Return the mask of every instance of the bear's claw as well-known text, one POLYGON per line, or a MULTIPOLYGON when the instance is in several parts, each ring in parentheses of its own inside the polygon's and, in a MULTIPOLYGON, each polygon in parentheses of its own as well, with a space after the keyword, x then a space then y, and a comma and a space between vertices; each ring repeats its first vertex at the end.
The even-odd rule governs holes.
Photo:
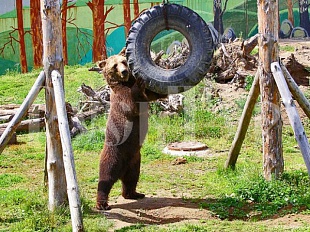
POLYGON ((103 202, 97 202, 96 207, 98 210, 111 210, 111 205, 110 207, 106 201, 103 202))

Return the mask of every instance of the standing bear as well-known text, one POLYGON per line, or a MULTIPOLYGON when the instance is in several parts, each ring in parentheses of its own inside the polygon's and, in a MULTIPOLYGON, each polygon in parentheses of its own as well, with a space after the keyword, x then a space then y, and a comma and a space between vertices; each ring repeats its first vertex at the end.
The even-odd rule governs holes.
POLYGON ((137 184, 139 179, 141 156, 140 150, 148 129, 148 101, 155 100, 166 96, 155 93, 146 89, 143 79, 136 79, 132 76, 128 67, 126 59, 122 52, 120 54, 112 56, 103 61, 99 62, 99 66, 102 70, 107 82, 111 89, 110 104, 110 110, 107 123, 106 130, 104 147, 100 154, 99 177, 97 193, 97 199, 96 208, 100 210, 108 210, 112 208, 108 205, 108 197, 111 189, 115 182, 120 179, 122 182, 122 196, 126 199, 139 199, 144 197, 145 195, 136 191, 137 184))

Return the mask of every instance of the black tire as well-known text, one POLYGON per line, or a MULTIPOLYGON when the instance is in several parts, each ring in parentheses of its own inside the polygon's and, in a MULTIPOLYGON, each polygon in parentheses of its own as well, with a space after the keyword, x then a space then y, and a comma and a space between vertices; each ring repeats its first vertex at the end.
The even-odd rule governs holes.
POLYGON ((185 91, 199 83, 206 74, 209 67, 213 56, 213 42, 211 33, 207 25, 199 15, 187 7, 175 4, 162 4, 153 7, 141 14, 133 24, 129 32, 126 43, 126 55, 129 66, 133 74, 136 78, 140 77, 145 80, 147 89, 160 94, 166 94, 177 93, 185 91), (189 45, 190 53, 185 63, 177 68, 173 69, 164 69, 156 65, 151 58, 150 51, 151 42, 157 34, 166 29, 168 24, 169 29, 175 30, 181 33, 187 40, 189 45))

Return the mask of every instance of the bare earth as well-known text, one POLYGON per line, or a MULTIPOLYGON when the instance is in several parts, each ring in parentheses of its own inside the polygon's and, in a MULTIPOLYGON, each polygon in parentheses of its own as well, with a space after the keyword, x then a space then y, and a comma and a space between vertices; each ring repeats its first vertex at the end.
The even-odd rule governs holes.
MULTIPOLYGON (((156 196, 146 196, 146 198, 137 201, 133 200, 124 200, 121 196, 116 199, 111 199, 110 203, 113 208, 109 211, 105 211, 97 212, 104 214, 109 219, 114 222, 114 229, 118 229, 135 224, 159 225, 164 226, 173 223, 186 223, 191 222, 198 223, 202 220, 219 220, 209 211, 205 209, 200 209, 197 203, 193 203, 189 201, 184 201, 181 196, 177 196, 173 195, 169 192, 162 190, 158 190, 156 196)), ((252 223, 256 223, 269 225, 271 229, 280 225, 285 228, 290 229, 298 228, 301 225, 310 221, 310 215, 295 214, 292 214, 281 217, 275 215, 273 219, 252 223)), ((247 92, 241 88, 237 88, 232 84, 215 84, 222 101, 219 107, 227 107, 238 98, 247 96, 247 92)), ((281 47, 286 45, 295 47, 295 52, 293 52, 297 61, 298 61, 306 67, 310 67, 310 41, 295 41, 297 40, 289 41, 280 41, 281 47)), ((284 58, 290 56, 291 52, 281 52, 279 57, 284 58)), ((300 86, 301 90, 304 90, 310 86, 300 86)), ((285 112, 283 115, 284 123, 287 123, 285 112)), ((300 111, 301 117, 305 117, 302 111, 300 111)))

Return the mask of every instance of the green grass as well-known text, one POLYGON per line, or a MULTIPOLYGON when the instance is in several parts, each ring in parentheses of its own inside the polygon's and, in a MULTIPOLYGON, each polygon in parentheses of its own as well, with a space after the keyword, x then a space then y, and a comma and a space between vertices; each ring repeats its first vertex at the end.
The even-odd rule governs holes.
MULTIPOLYGON (((234 171, 223 167, 237 127, 238 117, 243 108, 244 99, 238 99, 234 112, 223 110, 217 113, 212 112, 212 107, 219 102, 200 99, 205 84, 201 83, 185 93, 184 111, 173 117, 160 117, 156 104, 151 104, 152 112, 149 119, 149 132, 142 149, 142 158, 141 173, 138 189, 149 197, 165 200, 161 193, 167 192, 176 198, 180 198, 185 202, 192 202, 199 210, 211 215, 210 219, 192 223, 153 225, 138 223, 123 228, 116 231, 288 231, 281 225, 270 227, 266 220, 290 214, 310 214, 310 184, 303 159, 299 151, 290 126, 283 127, 283 144, 285 164, 285 172, 280 179, 267 182, 262 177, 261 130, 260 123, 252 119, 234 171), (168 143, 185 140, 201 141, 207 145, 213 155, 204 158, 188 157, 186 165, 170 165, 175 157, 163 154, 162 150, 168 143)), ((68 207, 61 207, 52 213, 47 209, 48 195, 43 179, 45 144, 45 132, 18 135, 19 144, 8 146, 0 156, 0 231, 71 231, 70 213, 68 207)), ((99 155, 103 145, 106 116, 101 116, 84 123, 89 132, 79 135, 73 139, 73 146, 77 177, 82 201, 83 219, 86 231, 107 231, 113 229, 113 222, 102 214, 92 211, 95 204, 98 175, 99 155)), ((65 78, 66 100, 78 108, 82 96, 76 90, 83 83, 96 89, 103 85, 101 75, 87 71, 87 66, 66 67, 65 78)), ((14 103, 21 103, 35 80, 39 71, 34 71, 24 75, 12 72, 0 77, 5 87, 1 85, 0 96, 1 104, 14 103)), ((112 203, 119 197, 122 185, 118 181, 113 188, 110 197, 112 203)), ((309 225, 305 222, 293 231, 309 231, 309 225)), ((307 135, 310 133, 310 120, 306 119, 303 121, 307 135)), ((37 102, 44 102, 44 92, 38 97, 37 102)))

